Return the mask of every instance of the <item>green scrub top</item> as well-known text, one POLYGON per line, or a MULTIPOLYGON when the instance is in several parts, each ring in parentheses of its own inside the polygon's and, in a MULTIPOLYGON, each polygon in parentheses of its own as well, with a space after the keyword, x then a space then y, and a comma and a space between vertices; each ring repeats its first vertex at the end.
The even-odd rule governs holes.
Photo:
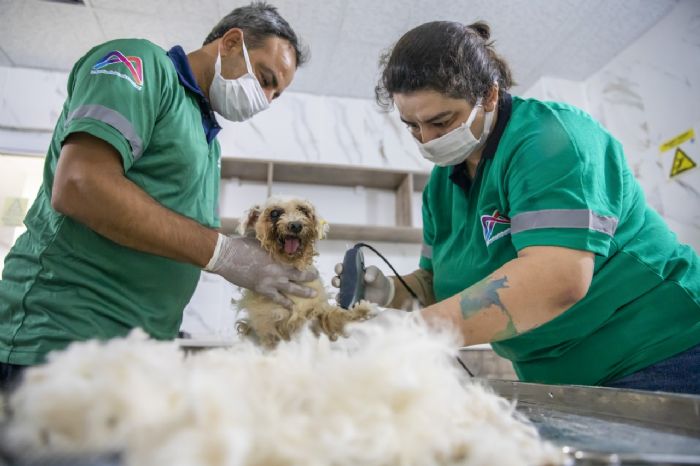
POLYGON ((548 323, 509 339, 491 344, 498 354, 511 360, 521 381, 595 385, 614 380, 672 356, 700 343, 700 259, 690 247, 679 243, 660 216, 646 204, 642 190, 629 169, 620 143, 587 114, 572 106, 503 95, 496 124, 473 181, 465 174, 464 165, 434 169, 423 194, 424 245, 419 266, 433 272, 435 296, 439 301, 459 293, 517 257, 518 250, 531 246, 556 246, 595 252, 594 276, 588 292, 582 300, 548 323))
POLYGON ((81 224, 55 211, 51 206, 52 185, 61 147, 68 135, 78 132, 88 133, 111 144, 120 153, 126 177, 165 207, 209 227, 220 226, 217 213, 220 167, 220 147, 216 140, 208 141, 203 126, 203 117, 198 96, 183 86, 173 62, 163 49, 145 40, 123 39, 105 43, 92 49, 76 63, 68 78, 68 96, 57 123, 46 157, 42 186, 25 220, 27 230, 18 240, 6 258, 0 288, 0 361, 23 365, 41 363, 49 351, 63 348, 72 341, 94 338, 105 339, 123 335, 138 326, 154 337, 164 339, 176 337, 184 309, 194 291, 200 275, 197 267, 121 246, 81 224))

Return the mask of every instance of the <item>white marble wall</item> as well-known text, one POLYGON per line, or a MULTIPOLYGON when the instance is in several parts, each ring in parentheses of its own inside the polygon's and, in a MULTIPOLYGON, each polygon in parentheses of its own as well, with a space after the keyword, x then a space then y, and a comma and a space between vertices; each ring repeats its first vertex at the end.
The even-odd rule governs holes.
POLYGON ((533 98, 546 101, 564 102, 586 110, 590 112, 590 105, 586 89, 585 82, 579 81, 575 81, 548 76, 544 76, 538 80, 528 89, 522 95, 522 97, 533 98))
POLYGON ((681 0, 669 14, 593 76, 582 82, 574 82, 548 77, 543 78, 524 94, 541 99, 564 101, 578 106, 589 112, 622 142, 631 168, 644 189, 648 201, 665 219, 681 240, 700 251, 700 145, 697 137, 700 133, 700 28, 700 2, 693 0, 681 0), (661 152, 660 147, 664 142, 693 127, 697 138, 680 146, 699 166, 672 178, 668 177, 675 150, 661 152))
MULTIPOLYGON (((429 170, 431 165, 421 158, 411 138, 395 112, 381 113, 372 100, 332 97, 295 93, 284 93, 269 109, 242 123, 234 123, 218 118, 224 128, 219 137, 223 155, 281 160, 429 170)), ((43 153, 66 97, 67 73, 0 66, 0 150, 43 153)))
POLYGON ((374 102, 369 100, 285 93, 269 109, 242 123, 223 122, 224 130, 219 138, 225 155, 237 155, 247 157, 355 165, 430 170, 430 164, 421 158, 412 139, 395 112, 389 113, 380 112, 374 102))
POLYGON ((67 94, 66 85, 68 75, 66 73, 18 68, 0 67, 0 151, 15 153, 31 153, 44 154, 50 141, 51 133, 60 113, 67 94))

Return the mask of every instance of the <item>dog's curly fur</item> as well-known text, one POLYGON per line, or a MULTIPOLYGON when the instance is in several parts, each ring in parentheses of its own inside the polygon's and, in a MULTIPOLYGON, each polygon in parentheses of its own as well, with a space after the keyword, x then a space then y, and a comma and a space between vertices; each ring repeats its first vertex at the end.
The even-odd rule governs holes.
MULTIPOLYGON (((321 281, 318 279, 305 285, 314 289, 318 293, 312 298, 305 298, 289 295, 294 304, 291 311, 281 306, 270 299, 251 290, 243 290, 242 298, 238 302, 239 309, 247 311, 248 318, 236 321, 239 334, 255 336, 264 347, 274 348, 280 340, 289 340, 308 321, 316 334, 324 333, 332 340, 343 334, 344 325, 349 322, 367 319, 375 312, 374 306, 368 302, 362 301, 348 311, 330 303, 326 291, 321 281)), ((299 270, 305 270, 313 266, 313 258, 317 254, 315 246, 317 241, 324 237, 328 229, 327 223, 318 217, 312 204, 305 200, 297 198, 273 196, 262 205, 257 205, 250 209, 239 227, 239 234, 246 236, 255 237, 261 245, 277 262, 291 265, 299 270)))

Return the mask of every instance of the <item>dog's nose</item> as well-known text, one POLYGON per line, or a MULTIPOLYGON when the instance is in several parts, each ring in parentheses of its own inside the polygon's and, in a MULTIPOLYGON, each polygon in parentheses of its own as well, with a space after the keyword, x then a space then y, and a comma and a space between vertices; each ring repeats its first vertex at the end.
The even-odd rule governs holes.
POLYGON ((300 233, 303 227, 303 226, 301 222, 291 222, 288 224, 288 228, 291 232, 295 233, 300 233))

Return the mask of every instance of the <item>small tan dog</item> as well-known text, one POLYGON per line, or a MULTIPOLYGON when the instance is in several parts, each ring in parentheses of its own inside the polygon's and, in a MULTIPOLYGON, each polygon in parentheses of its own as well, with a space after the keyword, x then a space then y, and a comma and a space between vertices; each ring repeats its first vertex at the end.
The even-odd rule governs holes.
MULTIPOLYGON (((236 321, 239 334, 255 336, 264 347, 274 348, 280 340, 289 340, 306 322, 310 322, 312 329, 318 334, 323 331, 332 341, 342 334, 345 323, 368 319, 376 310, 372 304, 363 300, 348 311, 330 303, 326 291, 320 279, 304 284, 316 290, 317 294, 314 298, 305 298, 289 295, 294 304, 291 311, 281 306, 268 298, 248 289, 243 290, 242 298, 238 302, 239 309, 248 311, 248 319, 236 321)), ((313 266, 313 259, 316 254, 315 242, 325 237, 329 225, 317 216, 313 205, 307 201, 300 198, 272 196, 261 206, 257 205, 250 209, 239 227, 239 233, 244 236, 255 237, 264 249, 278 262, 291 265, 299 270, 304 270, 313 266)))

